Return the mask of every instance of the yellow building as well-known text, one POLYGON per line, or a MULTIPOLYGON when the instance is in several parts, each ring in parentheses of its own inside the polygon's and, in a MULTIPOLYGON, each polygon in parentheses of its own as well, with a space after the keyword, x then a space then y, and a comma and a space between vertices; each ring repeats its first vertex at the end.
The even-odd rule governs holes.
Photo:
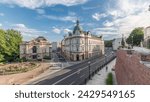
POLYGON ((63 40, 62 39, 61 49, 62 47, 62 52, 66 58, 70 60, 77 61, 87 59, 91 57, 98 56, 100 56, 104 54, 104 42, 102 38, 103 37, 99 37, 95 35, 92 35, 89 31, 87 32, 83 31, 82 27, 80 25, 78 20, 77 19, 76 26, 74 28, 73 32, 69 32, 68 36, 65 36, 63 40))
POLYGON ((32 40, 27 42, 27 41, 20 44, 20 58, 33 59, 31 60, 36 59, 43 59, 45 57, 49 57, 50 59, 51 55, 51 45, 44 37, 40 36, 37 38, 32 40))

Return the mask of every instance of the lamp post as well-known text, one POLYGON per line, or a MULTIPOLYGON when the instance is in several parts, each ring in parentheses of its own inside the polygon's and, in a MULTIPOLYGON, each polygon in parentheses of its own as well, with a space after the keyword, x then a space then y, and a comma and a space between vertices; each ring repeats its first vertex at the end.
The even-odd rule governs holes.
POLYGON ((113 51, 111 52, 113 57, 114 57, 114 52, 113 51))
POLYGON ((88 62, 89 68, 89 79, 91 79, 91 74, 90 76, 91 70, 90 66, 91 62, 90 61, 88 62))
POLYGON ((107 55, 105 53, 105 65, 107 62, 107 55))

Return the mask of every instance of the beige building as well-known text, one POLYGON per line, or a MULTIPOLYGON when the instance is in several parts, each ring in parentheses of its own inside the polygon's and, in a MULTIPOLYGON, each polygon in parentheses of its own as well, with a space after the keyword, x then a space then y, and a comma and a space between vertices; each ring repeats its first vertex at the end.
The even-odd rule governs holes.
POLYGON ((148 28, 147 26, 144 30, 144 47, 150 48, 150 25, 148 28))
POLYGON ((69 32, 68 36, 65 36, 61 43, 62 52, 67 59, 75 61, 83 60, 88 58, 96 56, 100 56, 100 55, 104 54, 104 40, 103 42, 102 37, 99 37, 95 35, 92 35, 89 31, 87 32, 83 31, 82 27, 80 25, 78 20, 77 19, 76 26, 74 28, 73 32, 69 32))
POLYGON ((20 46, 20 58, 33 59, 31 60, 36 59, 50 58, 51 56, 51 45, 44 37, 40 36, 39 37, 30 41, 21 43, 20 46))

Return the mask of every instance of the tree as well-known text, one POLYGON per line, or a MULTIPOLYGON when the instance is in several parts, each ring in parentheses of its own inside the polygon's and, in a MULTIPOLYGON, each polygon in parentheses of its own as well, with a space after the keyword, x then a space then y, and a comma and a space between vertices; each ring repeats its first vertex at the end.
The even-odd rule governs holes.
POLYGON ((14 61, 18 56, 19 58, 19 46, 22 41, 22 38, 21 33, 15 30, 11 29, 12 30, 5 30, 7 31, 1 30, 0 31, 0 62, 4 60, 5 58, 5 61, 14 61))
POLYGON ((136 28, 133 30, 129 36, 126 41, 127 41, 127 43, 132 45, 133 42, 133 45, 138 46, 140 45, 140 43, 143 39, 144 35, 143 28, 139 27, 137 28, 136 28))
POLYGON ((6 52, 6 56, 5 57, 8 61, 12 61, 16 59, 18 56, 19 58, 19 46, 22 41, 22 38, 21 33, 15 30, 11 29, 12 30, 7 30, 6 32, 7 38, 6 36, 6 41, 7 43, 6 44, 9 50, 10 51, 6 52))
POLYGON ((4 60, 4 55, 3 55, 5 51, 7 51, 6 43, 5 36, 6 34, 4 30, 0 29, 0 62, 4 60))
POLYGON ((122 48, 126 47, 125 46, 125 43, 123 35, 122 37, 121 44, 122 48))
POLYGON ((104 41, 105 45, 105 47, 112 47, 112 40, 108 40, 104 41))

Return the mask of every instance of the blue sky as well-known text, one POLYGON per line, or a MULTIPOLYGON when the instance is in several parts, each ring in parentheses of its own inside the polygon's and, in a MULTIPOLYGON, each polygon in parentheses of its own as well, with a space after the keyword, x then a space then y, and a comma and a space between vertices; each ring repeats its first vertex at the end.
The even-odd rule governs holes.
POLYGON ((0 28, 6 29, 10 29, 12 28, 18 30, 22 33, 24 40, 30 40, 38 36, 44 36, 50 41, 60 41, 64 38, 63 37, 68 31, 72 31, 73 28, 77 19, 79 19, 82 27, 85 31, 90 31, 94 34, 99 35, 103 35, 104 39, 111 39, 119 37, 123 34, 127 37, 133 28, 138 27, 145 27, 150 25, 150 12, 147 10, 150 3, 149 0, 0 0, 0 28))

